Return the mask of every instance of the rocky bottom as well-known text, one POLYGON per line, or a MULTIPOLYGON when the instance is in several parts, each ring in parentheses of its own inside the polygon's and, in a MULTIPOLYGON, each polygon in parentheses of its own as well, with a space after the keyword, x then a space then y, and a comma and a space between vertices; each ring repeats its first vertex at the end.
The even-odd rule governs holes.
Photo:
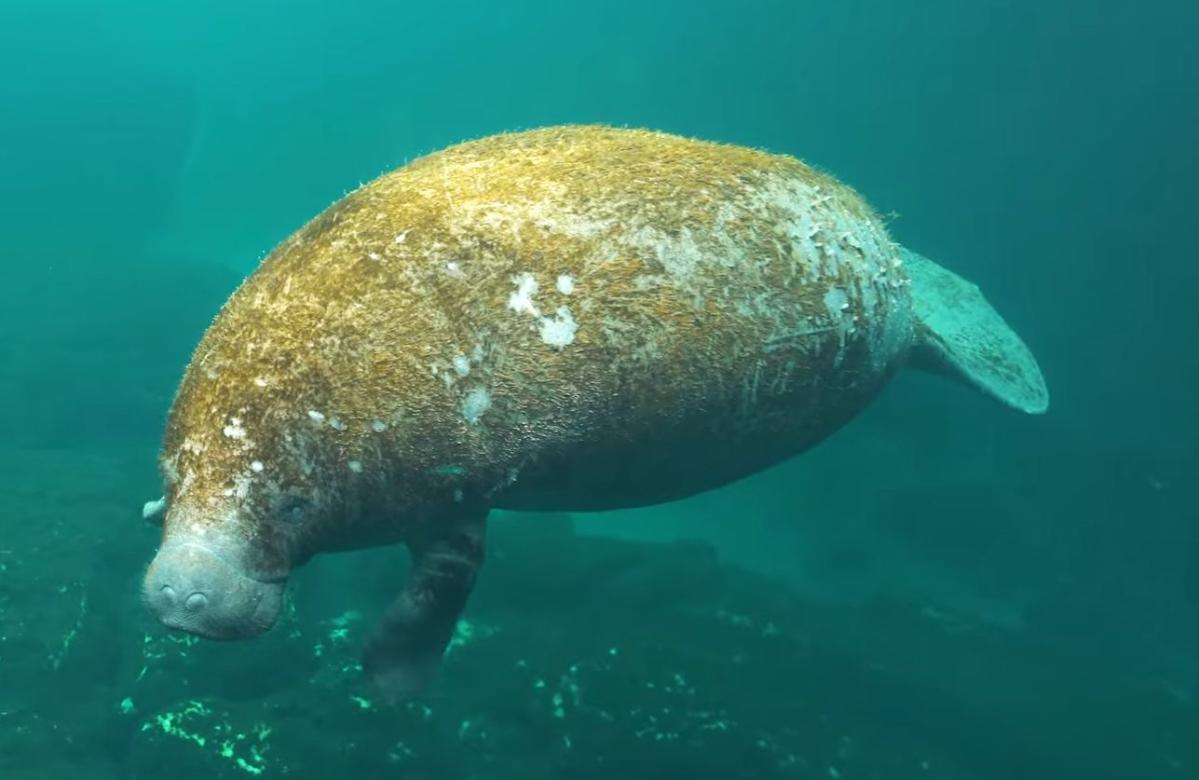
POLYGON ((152 493, 142 452, 123 459, 52 451, 0 454, 4 534, 0 545, 0 775, 6 778, 213 778, 345 776, 410 780, 583 778, 924 778, 1187 778, 1199 767, 1199 711, 1188 693, 1160 680, 1078 659, 1024 632, 985 625, 934 606, 881 598, 852 611, 802 599, 768 579, 723 564, 704 544, 644 544, 576 535, 564 515, 504 516, 493 525, 488 563, 433 690, 420 699, 397 705, 381 701, 363 678, 356 658, 366 634, 403 579, 404 555, 393 549, 322 558, 295 575, 285 619, 267 636, 245 643, 211 643, 167 632, 155 625, 139 603, 138 580, 155 547, 155 533, 137 519, 141 500, 152 493))

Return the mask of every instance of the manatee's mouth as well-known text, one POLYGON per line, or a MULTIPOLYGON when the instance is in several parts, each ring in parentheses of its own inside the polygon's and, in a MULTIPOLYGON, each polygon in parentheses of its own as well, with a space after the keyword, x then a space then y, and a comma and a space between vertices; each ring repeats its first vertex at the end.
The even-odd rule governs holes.
POLYGON ((143 596, 148 606, 165 626, 212 639, 226 640, 250 638, 263 633, 274 625, 281 611, 285 579, 265 580, 249 576, 242 567, 235 564, 215 546, 203 540, 188 539, 181 541, 169 541, 159 551, 147 571, 143 587, 143 596))

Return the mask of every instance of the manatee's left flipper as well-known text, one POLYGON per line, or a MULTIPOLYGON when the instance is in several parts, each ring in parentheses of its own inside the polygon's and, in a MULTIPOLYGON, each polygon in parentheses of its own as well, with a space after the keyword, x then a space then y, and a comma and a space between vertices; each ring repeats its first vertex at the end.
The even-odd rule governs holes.
POLYGON ((159 499, 145 502, 142 509, 142 514, 143 520, 152 525, 161 526, 164 518, 166 506, 166 497, 160 497, 159 499))
POLYGON ((387 611, 375 634, 367 641, 363 656, 363 667, 386 696, 394 700, 408 698, 424 691, 434 676, 473 586, 484 557, 485 529, 484 517, 474 521, 446 526, 440 533, 409 542, 413 565, 405 589, 387 611))

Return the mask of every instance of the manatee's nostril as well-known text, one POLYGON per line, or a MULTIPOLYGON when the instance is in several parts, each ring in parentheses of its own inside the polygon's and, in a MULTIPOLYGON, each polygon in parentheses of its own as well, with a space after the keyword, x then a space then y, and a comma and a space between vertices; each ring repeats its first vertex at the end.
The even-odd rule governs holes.
POLYGON ((168 585, 163 585, 159 590, 168 604, 174 604, 176 600, 176 594, 173 588, 168 585))
POLYGON ((205 594, 198 592, 194 592, 186 599, 185 606, 188 610, 195 611, 203 609, 206 605, 208 600, 205 594))

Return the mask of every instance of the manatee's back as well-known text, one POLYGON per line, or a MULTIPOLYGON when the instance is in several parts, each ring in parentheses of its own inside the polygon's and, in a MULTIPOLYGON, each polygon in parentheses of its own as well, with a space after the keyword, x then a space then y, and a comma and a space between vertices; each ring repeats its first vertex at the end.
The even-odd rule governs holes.
POLYGON ((185 407, 203 411, 206 420, 237 418, 273 437, 322 417, 328 445, 303 457, 357 463, 364 475, 416 492, 493 492, 512 482, 500 503, 512 506, 594 507, 643 503, 686 494, 742 475, 813 444, 862 408, 901 359, 911 341, 910 301, 894 247, 876 217, 854 192, 790 158, 648 132, 595 127, 566 127, 491 137, 423 158, 356 190, 281 244, 229 302, 197 352, 181 392, 167 454, 180 447, 185 432, 228 448, 219 426, 190 425, 185 407))

